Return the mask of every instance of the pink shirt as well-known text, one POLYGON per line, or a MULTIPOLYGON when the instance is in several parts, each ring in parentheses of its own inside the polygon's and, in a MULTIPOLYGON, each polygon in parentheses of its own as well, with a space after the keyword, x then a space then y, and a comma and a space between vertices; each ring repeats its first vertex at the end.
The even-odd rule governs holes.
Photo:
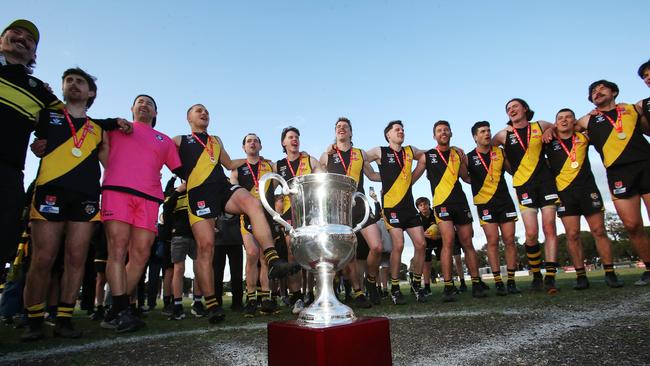
POLYGON ((109 136, 109 153, 104 173, 103 187, 109 186, 125 188, 128 190, 132 190, 163 200, 160 172, 164 164, 171 170, 177 169, 181 164, 175 143, 166 135, 141 122, 134 122, 133 134, 126 135, 117 130, 108 132, 109 136))

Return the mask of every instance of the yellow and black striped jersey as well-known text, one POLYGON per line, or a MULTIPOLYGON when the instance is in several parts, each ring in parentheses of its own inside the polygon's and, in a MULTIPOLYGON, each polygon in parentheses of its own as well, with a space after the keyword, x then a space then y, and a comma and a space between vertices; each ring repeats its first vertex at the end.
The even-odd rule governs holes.
POLYGON ((556 186, 558 191, 563 191, 568 188, 576 188, 595 185, 595 179, 591 169, 588 152, 589 141, 585 135, 579 132, 575 132, 575 151, 573 142, 574 138, 563 139, 561 140, 555 139, 550 143, 545 145, 546 154, 552 171, 555 177, 556 186), (575 165, 569 155, 574 155, 572 151, 575 152, 575 165), (568 155, 565 149, 565 147, 569 151, 568 155))
POLYGON ((500 205, 507 202, 513 201, 509 194, 507 185, 504 178, 504 169, 505 155, 502 148, 494 146, 493 145, 488 153, 480 153, 475 149, 467 154, 468 160, 468 171, 470 178, 473 197, 473 203, 476 205, 500 205))
MULTIPOLYGON (((260 160, 254 164, 244 164, 238 167, 237 170, 238 184, 251 192, 252 195, 259 199, 260 197, 259 191, 256 185, 264 175, 273 171, 270 161, 264 160, 260 160)), ((273 202, 274 195, 273 186, 270 179, 266 184, 264 191, 268 202, 273 202)))
POLYGON ((412 193, 412 167, 414 156, 411 146, 405 146, 399 151, 394 151, 390 146, 381 147, 381 164, 379 164, 379 170, 381 178, 383 195, 382 198, 384 209, 401 209, 411 211, 415 210, 412 193))
POLYGON ((588 129, 590 141, 601 156, 603 163, 606 168, 617 165, 646 160, 650 158, 650 145, 643 135, 640 121, 640 117, 633 105, 626 105, 621 111, 622 132, 624 135, 624 139, 619 138, 619 134, 609 120, 616 122, 619 117, 618 108, 608 111, 603 114, 591 116, 588 123, 588 129))
POLYGON ((458 203, 468 203, 460 182, 458 178, 459 170, 461 163, 460 156, 454 148, 439 152, 436 148, 429 150, 425 153, 427 176, 430 182, 433 200, 432 205, 434 207, 445 204, 458 203))
MULTIPOLYGON (((276 165, 277 173, 284 178, 287 182, 296 176, 306 175, 312 173, 312 169, 310 156, 302 153, 299 157, 291 161, 287 158, 276 161, 276 165)), ((287 213, 291 207, 289 196, 285 195, 283 203, 283 214, 287 213)))
POLYGON ((542 129, 539 122, 530 122, 528 126, 516 129, 517 133, 513 132, 507 132, 504 147, 505 152, 510 163, 513 173, 513 187, 519 187, 530 182, 540 182, 552 180, 551 174, 543 152, 542 129))
POLYGON ((182 178, 187 181, 187 190, 189 191, 197 187, 205 184, 216 183, 227 181, 227 178, 219 161, 221 150, 222 149, 216 137, 212 136, 209 137, 206 133, 195 133, 200 142, 191 134, 181 136, 181 142, 179 148, 179 154, 182 165, 182 178), (212 158, 208 150, 208 149, 212 152, 212 158), (210 146, 207 149, 203 146, 210 146))
POLYGON ((332 154, 328 154, 327 171, 331 173, 346 175, 354 179, 357 184, 357 192, 365 193, 363 188, 364 180, 364 176, 363 169, 364 163, 362 151, 356 148, 352 148, 346 151, 338 150, 338 154, 336 151, 332 154))
POLYGON ((50 92, 46 89, 42 81, 28 74, 24 66, 15 64, 0 64, 0 113, 4 136, 3 147, 0 151, 0 162, 11 165, 17 169, 23 170, 30 133, 33 131, 38 114, 45 108, 58 108, 63 104, 50 92))
POLYGON ((39 114, 39 121, 35 131, 38 138, 47 140, 45 153, 41 159, 36 179, 36 185, 41 187, 45 185, 59 187, 76 192, 85 193, 91 196, 100 194, 100 179, 101 175, 98 157, 98 152, 102 141, 103 131, 113 130, 118 127, 117 120, 113 119, 71 118, 70 121, 74 127, 77 140, 81 145, 77 147, 81 154, 76 157, 72 151, 75 147, 72 131, 62 109, 44 109, 39 114))

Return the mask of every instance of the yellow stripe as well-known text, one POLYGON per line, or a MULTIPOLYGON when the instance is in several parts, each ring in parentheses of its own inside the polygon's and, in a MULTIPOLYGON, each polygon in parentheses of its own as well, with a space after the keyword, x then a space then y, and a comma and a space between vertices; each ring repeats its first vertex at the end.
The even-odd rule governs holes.
POLYGON ((214 158, 216 162, 213 164, 210 160, 210 156, 204 148, 193 169, 189 177, 188 176, 187 187, 188 191, 201 185, 211 174, 218 165, 221 149, 221 147, 216 138, 217 137, 212 136, 209 141, 214 152, 214 158))
POLYGON ((1 102, 7 105, 18 112, 26 116, 31 120, 34 121, 38 112, 44 108, 45 106, 40 100, 26 90, 17 85, 10 82, 4 78, 0 78, 0 94, 2 98, 1 102))
MULTIPOLYGON (((268 161, 265 160, 260 164, 257 176, 262 178, 265 174, 273 172, 272 171, 272 167, 268 161)), ((254 184, 250 191, 253 196, 258 199, 260 199, 260 195, 258 189, 254 184)), ((266 192, 272 187, 271 182, 271 180, 268 180, 264 189, 265 193, 266 192)), ((253 171, 250 171, 251 175, 253 175, 253 171)))
POLYGON ((363 156, 360 150, 356 148, 352 148, 350 152, 350 161, 349 172, 348 176, 354 179, 357 184, 358 184, 362 174, 363 174, 363 164, 364 166, 363 156))
POLYGON ((503 169, 504 157, 503 151, 498 147, 492 147, 490 153, 490 158, 491 160, 489 169, 491 169, 491 175, 487 174, 482 186, 478 193, 473 198, 474 204, 476 205, 488 203, 492 198, 496 192, 500 182, 502 169, 503 169), (497 154, 495 159, 491 158, 492 154, 497 154))
POLYGON ((618 133, 613 127, 610 134, 603 147, 603 162, 606 168, 612 165, 624 151, 630 141, 637 124, 638 115, 633 105, 626 105, 623 112, 622 121, 623 132, 627 135, 623 141, 618 138, 618 133))
MULTIPOLYGON (((79 158, 72 155, 71 150, 75 147, 73 138, 71 137, 48 154, 42 158, 36 182, 37 186, 43 185, 56 179, 68 173, 88 158, 101 142, 102 136, 102 130, 100 126, 91 121, 92 131, 87 133, 83 144, 80 149, 83 155, 79 158)), ((83 134, 83 128, 76 132, 77 139, 80 139, 83 134)))
POLYGON ((447 166, 443 175, 435 188, 433 195, 433 207, 443 204, 452 192, 455 185, 458 180, 458 173, 460 165, 460 158, 457 152, 452 147, 447 166))
POLYGON ((40 312, 38 313, 30 313, 28 314, 28 318, 33 318, 44 317, 44 312, 40 312))
POLYGON ((531 177, 539 163, 539 159, 541 155, 542 145, 542 129, 538 122, 531 122, 531 138, 526 151, 513 177, 513 184, 515 187, 519 187, 528 181, 531 177))
POLYGON ((60 312, 69 312, 67 313, 73 312, 74 308, 72 307, 57 307, 57 311, 60 312))
POLYGON ((44 310, 45 306, 44 303, 41 303, 37 304, 30 306, 27 307, 28 312, 33 312, 41 310, 44 310))
MULTIPOLYGON (((309 155, 301 155, 299 166, 302 166, 301 170, 295 172, 297 176, 308 175, 306 174, 311 174, 312 170, 311 163, 309 155)), ((287 213, 291 207, 291 201, 288 195, 285 195, 283 201, 283 214, 287 213)))
POLYGON ((384 193, 384 208, 392 208, 399 204, 403 199, 411 185, 412 179, 411 169, 413 160, 413 153, 410 146, 403 147, 405 154, 406 160, 403 164, 402 170, 398 175, 389 190, 384 193))
POLYGON ((588 142, 584 134, 577 131, 576 136, 576 160, 579 164, 579 167, 575 169, 571 167, 572 160, 567 156, 563 165, 559 173, 556 177, 556 185, 558 191, 564 191, 574 180, 582 169, 588 150, 588 142))

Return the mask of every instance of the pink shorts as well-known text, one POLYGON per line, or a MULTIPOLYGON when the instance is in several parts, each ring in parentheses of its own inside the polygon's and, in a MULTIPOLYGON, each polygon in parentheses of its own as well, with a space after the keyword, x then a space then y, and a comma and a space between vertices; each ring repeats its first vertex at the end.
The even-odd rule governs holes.
POLYGON ((102 191, 101 210, 101 222, 114 220, 127 223, 135 227, 140 228, 157 233, 157 225, 158 219, 159 203, 151 200, 128 193, 109 190, 102 191))

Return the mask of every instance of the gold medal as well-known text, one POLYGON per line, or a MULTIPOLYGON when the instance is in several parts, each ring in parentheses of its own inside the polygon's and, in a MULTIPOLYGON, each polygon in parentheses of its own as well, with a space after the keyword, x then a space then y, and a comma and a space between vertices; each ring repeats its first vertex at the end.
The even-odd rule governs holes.
POLYGON ((82 156, 82 152, 79 148, 75 147, 74 146, 71 150, 72 155, 78 158, 80 158, 82 156))
POLYGON ((577 169, 579 167, 579 163, 577 161, 573 161, 570 166, 572 167, 570 168, 577 169))
POLYGON ((618 139, 622 140, 626 139, 626 134, 623 132, 619 132, 617 136, 618 138, 618 139))

